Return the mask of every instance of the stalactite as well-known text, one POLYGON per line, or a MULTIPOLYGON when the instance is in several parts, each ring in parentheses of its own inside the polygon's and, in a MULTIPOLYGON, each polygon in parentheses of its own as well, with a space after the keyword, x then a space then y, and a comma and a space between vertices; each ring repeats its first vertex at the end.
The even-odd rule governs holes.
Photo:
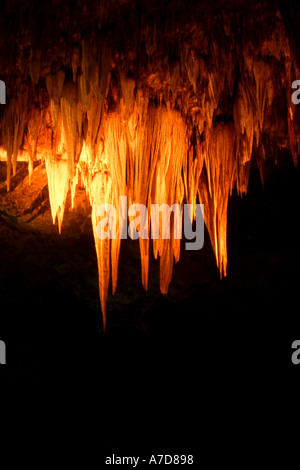
POLYGON ((100 218, 97 215, 97 208, 102 204, 106 204, 111 202, 112 183, 111 178, 107 170, 103 169, 94 174, 91 181, 90 192, 90 196, 92 208, 92 222, 98 263, 99 285, 99 290, 101 306, 102 308, 104 330, 106 323, 106 303, 108 292, 110 276, 110 253, 112 240, 109 237, 105 239, 100 239, 97 234, 97 226, 100 218))
POLYGON ((269 82, 270 78, 272 75, 270 66, 262 60, 255 60, 253 66, 253 73, 255 81, 256 87, 256 106, 258 117, 258 123, 260 132, 262 133, 265 108, 266 104, 266 100, 268 95, 268 91, 273 85, 271 81, 269 82))
POLYGON ((50 99, 50 107, 52 122, 52 127, 54 132, 56 132, 57 127, 59 123, 60 115, 60 100, 63 86, 65 78, 65 73, 63 70, 59 70, 53 74, 48 74, 46 77, 46 85, 47 89, 50 99))
MULTIPOLYGON (((78 127, 78 94, 77 85, 70 80, 66 80, 63 87, 62 92, 61 105, 61 109, 63 128, 66 140, 66 146, 67 150, 69 173, 71 179, 74 175, 74 163, 78 160, 76 152, 80 148, 79 155, 81 150, 81 146, 79 142, 80 133, 78 127)), ((82 120, 79 117, 79 126, 82 120)))
POLYGON ((61 158, 57 158, 53 159, 46 159, 46 168, 48 180, 49 195, 51 207, 51 212, 53 220, 53 223, 55 223, 57 217, 58 225, 59 233, 61 233, 61 229, 65 207, 66 200, 69 188, 69 175, 68 160, 61 158))
MULTIPOLYGON (((168 109, 162 109, 156 132, 157 144, 159 147, 159 153, 152 185, 152 195, 151 202, 155 204, 166 204, 170 207, 174 204, 178 204, 182 205, 184 194, 184 184, 182 178, 182 170, 184 166, 187 154, 187 131, 186 126, 179 113, 168 109)), ((174 239, 174 226, 171 224, 171 232, 170 239, 165 239, 153 240, 153 244, 155 257, 160 256, 160 288, 163 293, 167 293, 173 270, 173 256, 177 262, 179 257, 180 243, 174 239)))
POLYGON ((41 121, 41 113, 39 107, 33 107, 28 117, 28 133, 27 137, 29 156, 28 164, 29 180, 29 185, 31 184, 31 180, 33 169, 33 163, 36 159, 37 155, 37 149, 38 137, 40 133, 41 121))
POLYGON ((23 141, 25 127, 27 123, 27 109, 28 87, 20 85, 16 97, 12 98, 9 103, 5 108, 4 114, 3 131, 3 137, 4 143, 7 153, 7 190, 10 191, 10 185, 11 171, 15 176, 17 168, 17 160, 20 148, 23 141))
POLYGON ((257 120, 255 116, 253 99, 250 92, 249 88, 246 83, 239 82, 238 92, 234 102, 234 107, 233 111, 237 137, 237 176, 236 174, 238 192, 241 194, 246 194, 247 192, 249 176, 250 164, 252 153, 255 130, 257 129, 257 120))
MULTIPOLYGON (((134 204, 136 203, 143 204, 147 207, 149 216, 150 192, 153 176, 153 171, 155 167, 157 159, 157 150, 155 146, 153 137, 155 132, 155 122, 156 116, 155 109, 149 106, 149 97, 140 90, 138 90, 134 110, 127 124, 127 133, 128 147, 129 151, 127 168, 128 178, 128 188, 129 204, 134 204)), ((149 240, 145 239, 139 239, 141 257, 142 283, 146 290, 148 286, 149 254, 149 240)))
MULTIPOLYGON (((125 131, 120 118, 118 115, 110 115, 104 125, 103 133, 104 137, 104 147, 103 152, 104 162, 107 162, 109 172, 112 183, 110 202, 113 204, 116 209, 117 216, 116 227, 117 233, 122 233, 124 220, 119 220, 119 196, 126 196, 126 172, 127 150, 127 140, 125 131)), ((121 239, 118 237, 115 239, 111 240, 111 255, 112 277, 112 292, 114 293, 117 287, 118 263, 121 239)))
POLYGON ((205 151, 205 174, 200 182, 199 189, 199 197, 205 208, 205 222, 209 232, 211 242, 215 253, 217 264, 219 268, 221 276, 226 276, 227 268, 227 208, 229 195, 233 187, 236 174, 236 158, 235 135, 234 125, 220 125, 208 131, 207 140, 205 151))

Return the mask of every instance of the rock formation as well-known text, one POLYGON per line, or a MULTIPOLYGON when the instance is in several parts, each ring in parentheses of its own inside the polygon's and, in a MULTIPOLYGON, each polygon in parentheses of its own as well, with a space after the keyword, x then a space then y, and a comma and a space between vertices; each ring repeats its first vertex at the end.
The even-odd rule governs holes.
MULTIPOLYGON (((6 84, 7 101, 0 109, 0 158, 7 161, 7 191, 11 190, 10 179, 16 172, 18 159, 27 161, 29 174, 33 171, 34 162, 40 160, 45 163, 53 222, 58 221, 58 229, 63 231, 63 220, 67 195, 71 192, 72 203, 76 208, 76 192, 84 187, 92 209, 92 219, 98 263, 100 298, 105 322, 106 299, 111 275, 113 292, 117 288, 118 263, 121 240, 100 240, 95 232, 98 221, 97 208, 101 203, 112 203, 118 210, 119 196, 127 195, 129 204, 141 203, 149 207, 153 203, 180 204, 202 202, 205 206, 205 221, 221 276, 226 276, 227 258, 227 211, 228 199, 234 187, 241 195, 246 194, 251 164, 258 165, 263 182, 266 160, 276 157, 277 150, 288 147, 297 166, 300 142, 299 111, 291 99, 293 81, 299 77, 300 41, 297 23, 300 13, 297 3, 235 0, 226 1, 144 0, 78 0, 20 1, 6 1, 6 9, 0 20, 0 77, 6 84)), ((154 257, 160 257, 160 288, 166 294, 172 275, 173 263, 179 261, 181 244, 171 236, 170 240, 153 240, 154 257)), ((149 258, 149 240, 140 239, 142 283, 147 289, 149 258)), ((117 220, 118 227, 124 222, 117 220)))

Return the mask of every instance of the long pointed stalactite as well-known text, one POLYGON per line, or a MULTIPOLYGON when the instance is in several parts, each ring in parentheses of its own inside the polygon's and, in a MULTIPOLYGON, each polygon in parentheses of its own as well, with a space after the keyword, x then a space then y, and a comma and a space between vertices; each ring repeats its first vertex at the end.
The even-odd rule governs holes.
MULTIPOLYGON (((15 44, 11 54, 7 55, 3 45, 0 55, 1 73, 7 84, 7 104, 1 108, 0 156, 7 161, 7 191, 10 191, 11 174, 15 174, 18 159, 27 160, 30 176, 36 159, 45 162, 53 223, 57 220, 59 231, 63 230, 63 219, 67 197, 70 190, 73 207, 77 188, 85 189, 92 208, 92 220, 98 264, 100 300, 105 324, 107 295, 111 276, 113 293, 117 288, 118 266, 121 239, 99 239, 97 235, 98 207, 102 203, 114 204, 117 216, 117 230, 122 230, 124 219, 119 219, 119 196, 127 196, 129 204, 145 204, 150 215, 150 204, 192 204, 194 219, 196 201, 205 205, 205 222, 221 276, 227 276, 227 209, 229 196, 234 188, 242 195, 247 193, 251 162, 257 163, 263 182, 266 159, 271 158, 270 148, 289 148, 296 166, 299 152, 300 136, 296 106, 291 101, 291 82, 300 76, 294 38, 290 34, 281 8, 266 9, 261 2, 254 2, 252 7, 244 2, 232 2, 237 8, 226 7, 226 1, 214 13, 214 2, 209 6, 204 2, 158 2, 102 1, 89 3, 79 11, 72 10, 69 2, 60 3, 54 0, 48 3, 49 16, 40 10, 37 2, 16 9, 13 2, 7 2, 7 11, 10 21, 2 24, 6 42, 15 44)), ((160 286, 162 293, 167 293, 172 276, 173 264, 180 258, 180 240, 174 239, 174 225, 169 240, 153 240, 154 256, 160 258, 160 286)), ((149 239, 140 239, 141 275, 143 285, 147 290, 149 263, 149 239)))

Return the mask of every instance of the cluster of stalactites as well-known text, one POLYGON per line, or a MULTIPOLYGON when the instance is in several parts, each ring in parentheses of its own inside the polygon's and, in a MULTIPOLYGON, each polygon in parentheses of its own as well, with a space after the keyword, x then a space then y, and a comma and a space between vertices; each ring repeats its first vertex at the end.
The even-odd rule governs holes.
MULTIPOLYGON (((143 86, 122 70, 115 73, 112 81, 112 52, 109 40, 101 35, 82 40, 81 48, 73 47, 70 73, 61 69, 46 75, 44 93, 39 97, 36 86, 39 79, 36 67, 31 67, 32 82, 36 85, 20 87, 5 108, 2 125, 2 138, 7 156, 7 189, 10 190, 10 175, 16 172, 18 154, 27 154, 30 175, 36 158, 45 159, 53 223, 58 220, 59 232, 62 225, 67 195, 70 190, 73 205, 77 184, 85 188, 92 207, 92 221, 98 262, 100 297, 104 319, 110 276, 114 293, 117 285, 120 239, 100 240, 97 236, 96 229, 98 221, 97 208, 101 203, 111 203, 116 208, 118 233, 125 220, 119 220, 119 196, 128 196, 128 204, 139 203, 149 208, 154 203, 171 205, 186 202, 193 205, 193 218, 196 214, 195 207, 198 200, 204 204, 205 221, 221 275, 226 276, 227 260, 227 208, 229 195, 235 186, 241 195, 247 192, 251 157, 255 147, 262 178, 265 150, 261 136, 266 128, 272 136, 281 132, 281 119, 276 123, 272 122, 273 98, 290 87, 291 69, 286 64, 284 74, 275 81, 272 66, 261 59, 251 57, 245 50, 238 83, 234 85, 235 64, 232 50, 225 53, 214 44, 215 69, 209 69, 202 56, 198 57, 193 49, 184 43, 178 60, 169 65, 169 90, 166 95, 157 93, 148 83, 143 86), (178 92, 185 76, 188 81, 187 90, 193 96, 194 108, 178 92), (230 119, 222 118, 226 92, 233 106, 230 119)), ((163 293, 167 292, 172 275, 173 265, 180 258, 180 240, 174 239, 172 226, 170 240, 153 240, 154 257, 160 257, 160 288, 163 293)), ((287 95, 282 101, 288 102, 286 113, 288 133, 293 157, 296 164, 299 147, 299 134, 295 126, 294 109, 287 95)), ((149 262, 149 239, 140 239, 142 282, 147 289, 149 262)), ((291 56, 285 49, 286 63, 291 56)))

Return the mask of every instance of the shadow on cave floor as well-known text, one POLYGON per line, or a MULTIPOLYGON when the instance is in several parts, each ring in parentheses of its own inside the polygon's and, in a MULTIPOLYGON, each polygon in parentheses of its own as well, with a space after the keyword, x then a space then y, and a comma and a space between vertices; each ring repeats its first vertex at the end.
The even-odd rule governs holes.
MULTIPOLYGON (((220 280, 206 231, 204 248, 198 252, 182 251, 181 258, 174 271, 168 296, 159 293, 159 268, 157 260, 150 256, 149 289, 145 292, 141 284, 138 243, 127 240, 121 247, 118 286, 115 296, 109 295, 107 304, 108 320, 107 334, 103 334, 98 292, 97 264, 90 220, 77 213, 67 212, 60 236, 52 223, 49 209, 29 223, 12 212, 7 203, 0 206, 0 244, 1 260, 0 273, 1 339, 6 341, 8 366, 5 373, 10 383, 18 387, 34 383, 38 391, 45 383, 55 395, 56 384, 77 384, 87 390, 92 404, 86 403, 87 412, 107 423, 106 434, 109 449, 127 449, 130 442, 143 447, 143 429, 155 430, 155 442, 165 446, 165 451, 184 435, 191 446, 196 438, 191 430, 191 417, 197 420, 205 408, 205 399, 215 393, 218 409, 228 419, 225 403, 227 396, 227 383, 232 377, 255 376, 257 381, 271 372, 294 374, 290 359, 292 342, 299 334, 299 225, 297 220, 299 212, 299 172, 289 162, 279 162, 278 167, 270 167, 263 191, 256 168, 252 170, 248 195, 240 199, 235 193, 230 199, 228 214, 228 246, 229 254, 228 277, 220 280), (220 384, 223 393, 212 391, 210 383, 220 384), (134 434, 128 433, 128 423, 134 420, 134 434), (201 392, 201 404, 197 399, 201 392)), ((211 436, 212 428, 207 428, 207 439, 211 436)), ((254 396, 257 382, 252 382, 254 396)))

